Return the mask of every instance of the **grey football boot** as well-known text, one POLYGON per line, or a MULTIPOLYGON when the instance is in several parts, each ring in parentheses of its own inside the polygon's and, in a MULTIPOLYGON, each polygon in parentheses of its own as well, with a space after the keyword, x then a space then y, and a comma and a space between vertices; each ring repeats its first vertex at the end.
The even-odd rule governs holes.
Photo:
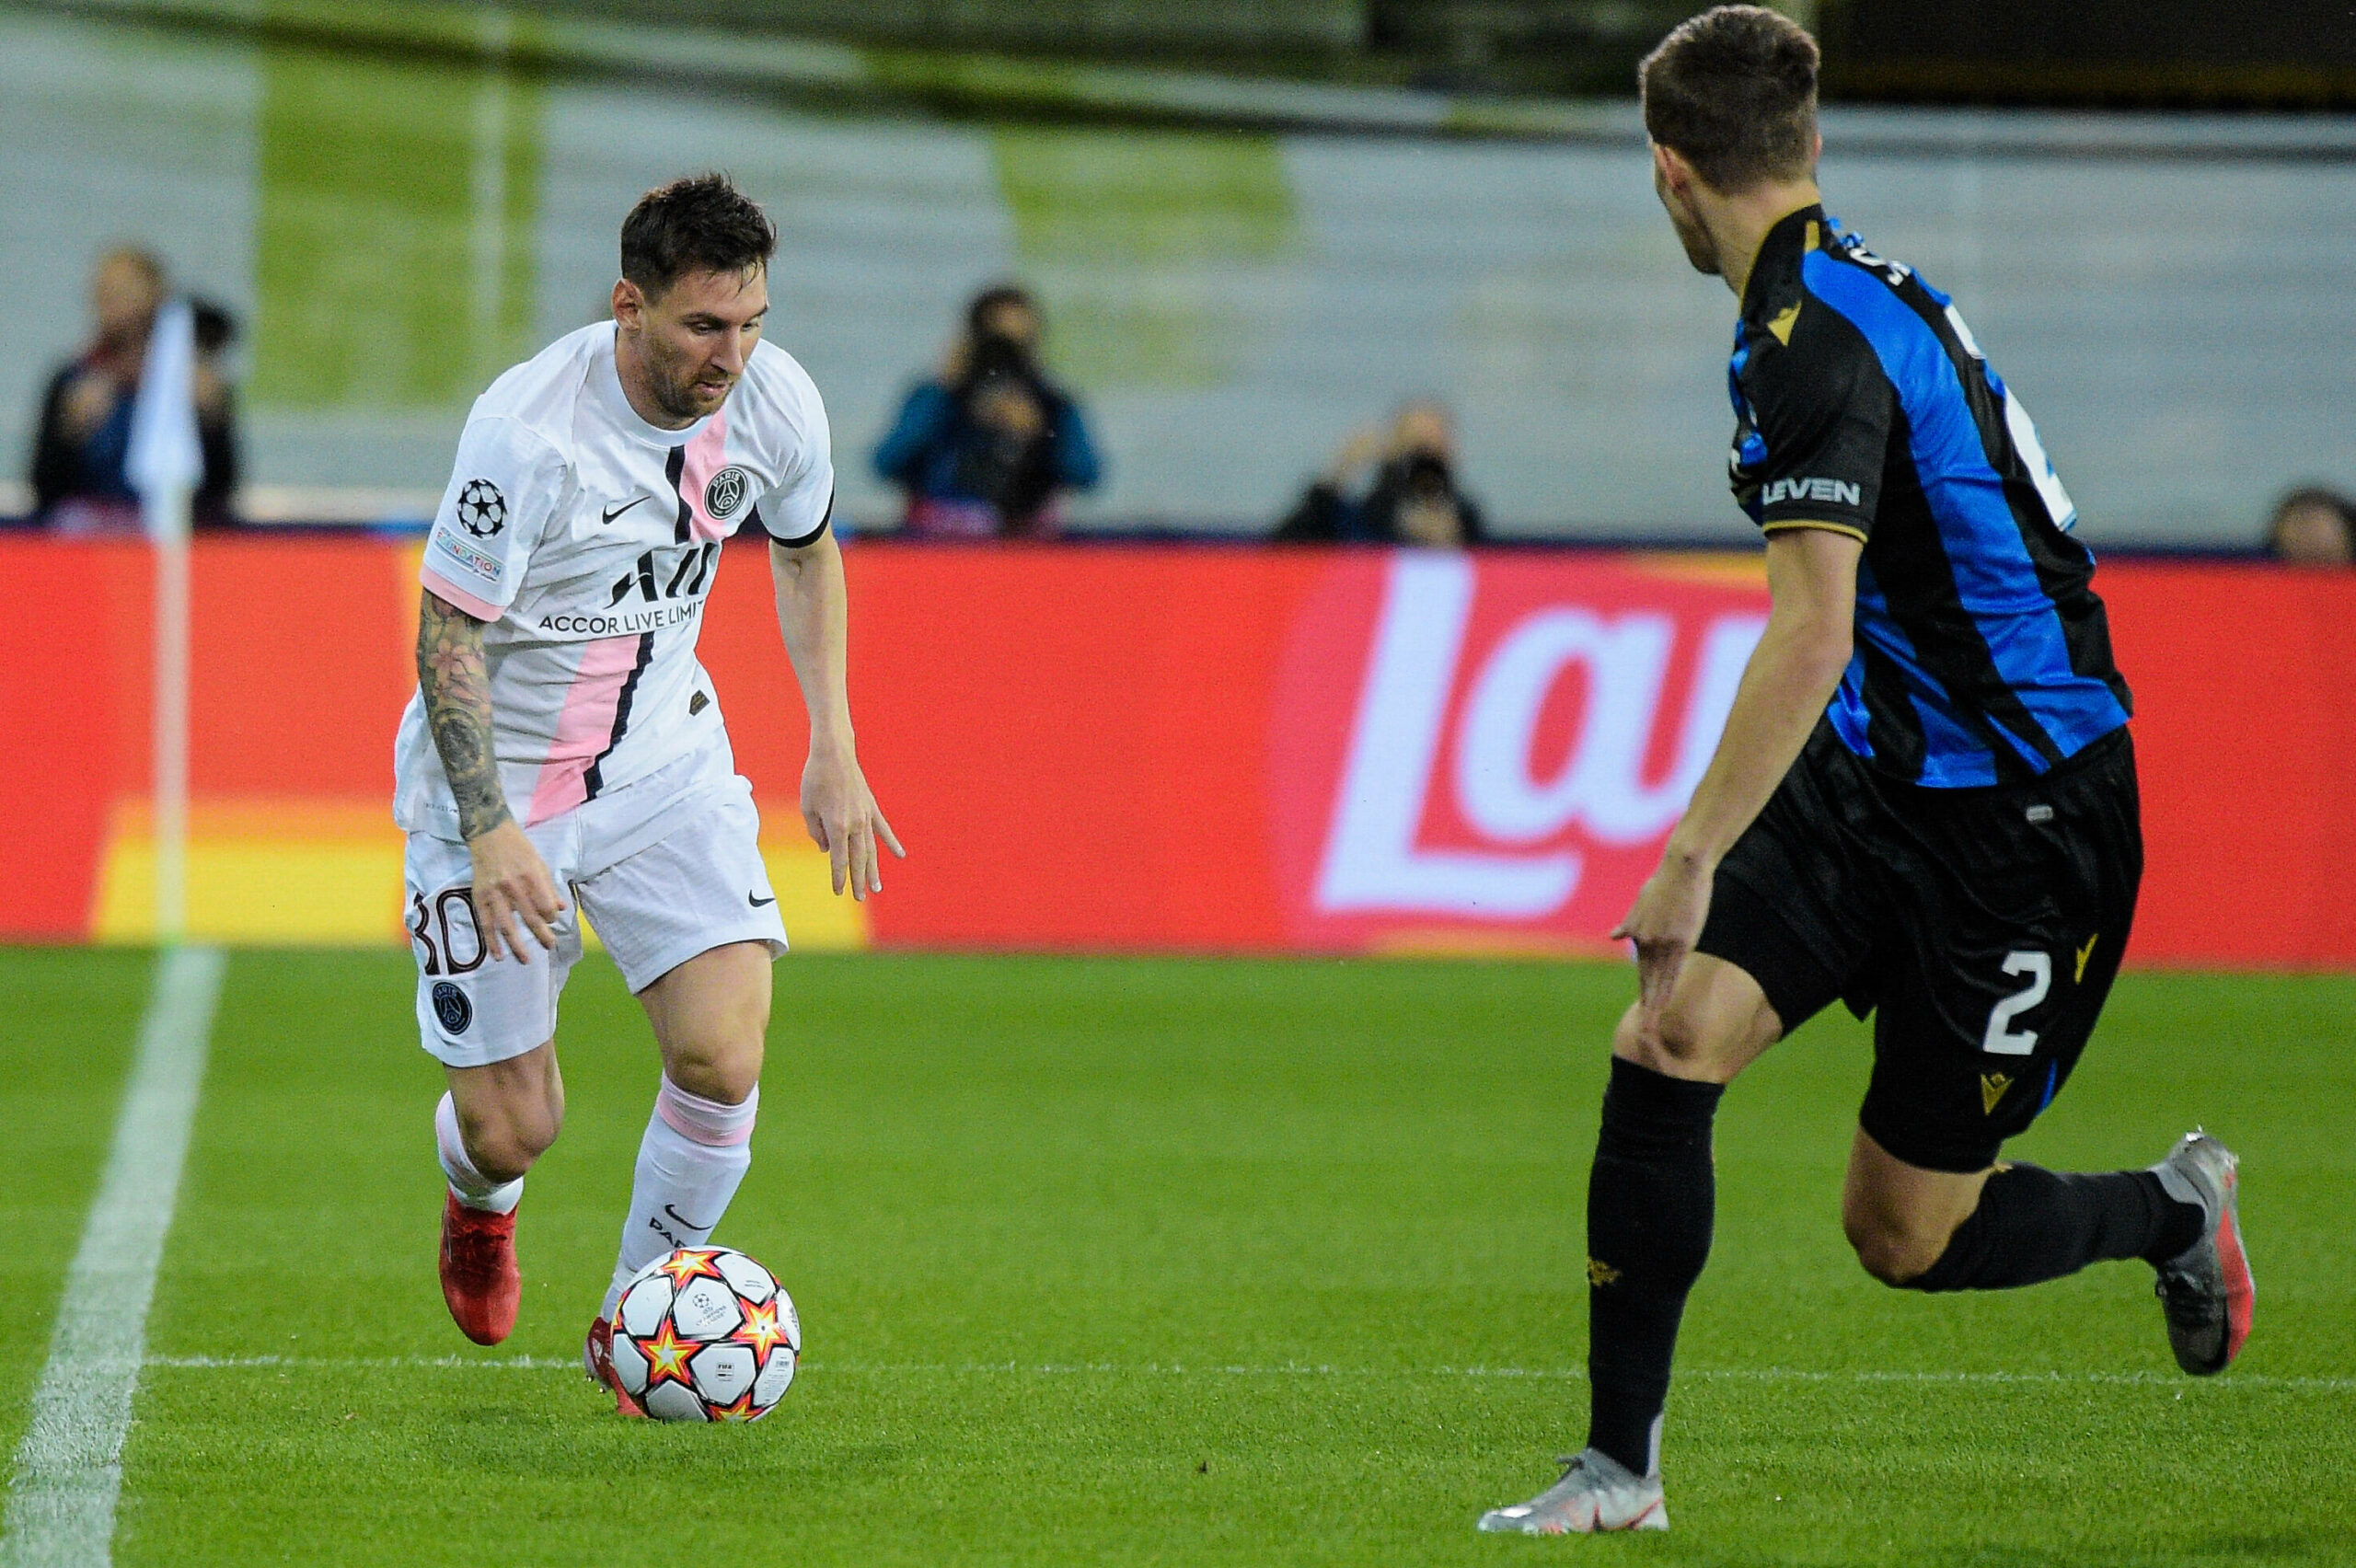
POLYGON ((2183 1252, 2158 1266, 2154 1290, 2163 1305, 2170 1344, 2182 1370, 2200 1377, 2223 1371, 2235 1359, 2250 1332, 2255 1289, 2238 1224, 2238 1157, 2199 1128, 2179 1141, 2164 1160, 2149 1168, 2173 1199, 2200 1206, 2206 1218, 2200 1238, 2183 1252))
POLYGON ((1491 1510, 1482 1516, 1477 1528, 1483 1532, 1549 1535, 1628 1530, 1666 1530, 1669 1527, 1660 1477, 1640 1477, 1598 1449, 1590 1447, 1576 1456, 1556 1460, 1565 1467, 1562 1480, 1529 1502, 1491 1510))

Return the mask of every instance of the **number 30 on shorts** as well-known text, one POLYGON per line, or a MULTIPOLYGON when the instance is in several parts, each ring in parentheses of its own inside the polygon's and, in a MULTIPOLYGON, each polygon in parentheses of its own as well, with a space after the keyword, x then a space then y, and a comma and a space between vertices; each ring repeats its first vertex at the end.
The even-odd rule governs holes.
POLYGON ((2013 1029, 2014 1020, 2040 1005, 2049 993, 2052 976, 2051 956, 2044 951, 2024 950, 2006 953, 2001 968, 2008 974, 2027 977, 2027 984, 2022 990, 1999 1001, 1992 1010, 1982 1043, 1983 1051, 1993 1054, 2023 1056, 2032 1055, 2039 1036, 2036 1031, 2013 1029))
POLYGON ((443 974, 466 974, 479 967, 487 956, 468 887, 455 887, 443 890, 429 903, 423 894, 412 892, 408 929, 412 937, 424 950, 423 973, 430 977, 443 974), (464 917, 463 928, 474 951, 471 956, 461 961, 453 937, 452 905, 457 905, 464 917), (437 928, 441 938, 438 947, 432 933, 437 928))

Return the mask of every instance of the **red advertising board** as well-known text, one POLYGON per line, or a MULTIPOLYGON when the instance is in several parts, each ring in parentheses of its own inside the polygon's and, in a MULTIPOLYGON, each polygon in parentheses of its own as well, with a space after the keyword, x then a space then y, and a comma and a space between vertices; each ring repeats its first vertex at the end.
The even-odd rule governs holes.
MULTIPOLYGON (((1767 606, 1755 559, 1571 552, 1450 555, 1223 548, 860 545, 851 549, 853 700, 868 773, 911 853, 852 930, 856 940, 897 946, 1200 951, 1601 951, 1704 762, 1767 606)), ((2121 661, 2135 688, 2150 867, 2131 957, 2142 963, 2289 967, 2356 965, 2356 916, 2340 892, 2356 873, 2356 579, 2256 567, 2128 563, 2101 571, 2121 661)), ((398 841, 384 813, 415 617, 414 551, 394 542, 273 537, 198 544, 193 778, 199 847, 190 875, 269 877, 322 880, 248 940, 398 940, 398 841)), ((0 567, 57 617, 19 617, 0 633, 0 937, 67 940, 136 935, 123 902, 144 833, 150 566, 140 546, 19 539, 0 543, 0 567)), ((774 838, 791 832, 803 732, 756 551, 733 548, 705 610, 701 646, 774 838)))

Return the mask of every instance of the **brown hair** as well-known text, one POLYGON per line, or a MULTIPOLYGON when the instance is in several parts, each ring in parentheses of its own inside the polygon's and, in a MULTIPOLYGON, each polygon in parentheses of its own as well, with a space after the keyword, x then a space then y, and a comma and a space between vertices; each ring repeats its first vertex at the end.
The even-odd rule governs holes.
POLYGON ((1016 306, 1037 316, 1039 308, 1031 292, 1022 285, 1010 282, 1001 282, 984 288, 972 298, 966 309, 966 324, 968 334, 976 339, 984 335, 985 323, 991 313, 1001 306, 1016 306))
POLYGON ((2271 553, 2281 554, 2285 527, 2294 513, 2313 508, 2324 510, 2335 518, 2352 552, 2356 552, 2356 504, 2345 496, 2330 489, 2315 485, 2304 485, 2284 493, 2277 502, 2267 525, 2266 544, 2271 553))
POLYGON ((1813 167, 1819 46, 1800 25, 1762 6, 1725 4, 1692 17, 1671 31, 1638 67, 1645 127, 1653 141, 1683 156, 1704 182, 1722 194, 1739 194, 1768 179, 1805 178, 1813 167))
POLYGON ((650 301, 659 298, 685 272, 700 270, 742 275, 767 262, 774 252, 778 234, 759 206, 736 188, 725 174, 715 172, 679 179, 645 194, 627 215, 620 233, 621 275, 640 287, 650 301))

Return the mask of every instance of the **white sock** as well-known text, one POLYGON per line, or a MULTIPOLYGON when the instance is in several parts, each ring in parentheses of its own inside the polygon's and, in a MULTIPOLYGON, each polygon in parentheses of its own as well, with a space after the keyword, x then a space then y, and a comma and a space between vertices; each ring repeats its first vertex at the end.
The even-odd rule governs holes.
POLYGON ((703 1245, 721 1218, 750 1165, 749 1142, 759 1100, 757 1085, 741 1105, 728 1105, 681 1090, 664 1076, 644 1135, 636 1166, 632 1194, 612 1281, 600 1315, 611 1319, 624 1286, 641 1268, 678 1248, 703 1245))
POLYGON ((465 1148, 452 1095, 446 1091, 438 1103, 434 1117, 438 1158, 451 1192, 463 1206, 501 1214, 513 1213, 519 1202, 525 1181, 520 1177, 505 1182, 496 1182, 477 1170, 465 1148))

